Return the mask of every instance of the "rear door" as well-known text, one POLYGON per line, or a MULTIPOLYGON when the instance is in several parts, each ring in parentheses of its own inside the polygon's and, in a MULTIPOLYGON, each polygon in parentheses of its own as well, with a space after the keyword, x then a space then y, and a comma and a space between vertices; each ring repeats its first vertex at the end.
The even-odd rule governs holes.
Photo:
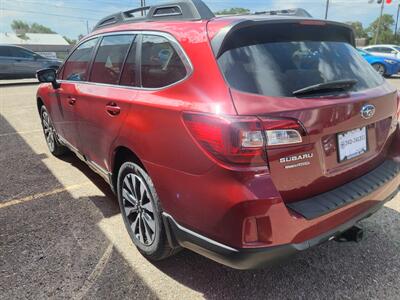
POLYGON ((54 108, 56 112, 51 115, 56 116, 54 122, 59 134, 72 146, 77 149, 79 148, 79 136, 77 116, 77 108, 83 104, 80 103, 81 95, 81 89, 84 88, 88 79, 89 66, 99 39, 95 38, 87 41, 78 46, 67 60, 62 69, 62 76, 61 87, 56 90, 57 102, 54 108))
POLYGON ((357 52, 343 33, 339 34, 345 28, 325 23, 270 24, 242 30, 231 38, 236 40, 217 59, 232 90, 232 96, 239 115, 257 115, 263 120, 266 127, 278 124, 277 120, 288 120, 297 122, 298 127, 293 127, 302 138, 292 141, 292 133, 283 122, 272 130, 266 132, 269 144, 266 149, 271 175, 284 200, 288 202, 300 200, 330 190, 365 174, 384 161, 396 126, 397 95, 395 89, 385 82, 357 52), (345 87, 318 89, 316 85, 342 81, 354 83, 345 87))
POLYGON ((76 111, 77 115, 80 138, 80 148, 82 152, 90 162, 95 164, 101 170, 110 171, 110 166, 107 164, 110 150, 129 111, 131 101, 133 100, 137 91, 131 87, 137 86, 137 67, 136 60, 137 36, 132 34, 114 34, 105 36, 101 40, 91 68, 90 83, 81 86, 79 92, 79 104, 76 111), (123 84, 130 87, 122 87, 119 84, 121 78, 123 84), (122 74, 124 68, 124 76, 122 74))

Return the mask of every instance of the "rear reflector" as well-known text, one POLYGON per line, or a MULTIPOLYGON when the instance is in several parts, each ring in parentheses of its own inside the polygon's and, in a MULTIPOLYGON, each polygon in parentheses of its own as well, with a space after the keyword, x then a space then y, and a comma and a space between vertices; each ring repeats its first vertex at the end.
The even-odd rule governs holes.
POLYGON ((270 146, 288 145, 302 142, 302 137, 305 133, 302 127, 297 121, 289 119, 274 119, 264 118, 260 119, 256 117, 246 116, 223 116, 210 114, 194 113, 184 112, 183 117, 184 123, 195 140, 205 152, 218 162, 230 165, 238 165, 246 167, 254 167, 267 166, 266 154, 265 150, 270 146))

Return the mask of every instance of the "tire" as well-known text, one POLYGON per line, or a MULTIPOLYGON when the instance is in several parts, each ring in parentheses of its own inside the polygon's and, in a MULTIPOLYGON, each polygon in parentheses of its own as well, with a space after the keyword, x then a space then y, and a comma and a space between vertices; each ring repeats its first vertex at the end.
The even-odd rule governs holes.
POLYGON ((379 63, 374 63, 373 65, 372 63, 372 67, 382 76, 385 76, 386 72, 386 68, 383 64, 379 63))
POLYGON ((50 115, 47 110, 45 106, 43 105, 40 109, 40 114, 43 131, 49 151, 56 157, 61 156, 68 152, 68 149, 60 143, 58 139, 57 134, 53 125, 50 115))
POLYGON ((162 211, 159 199, 152 181, 146 172, 139 166, 132 162, 125 162, 119 170, 117 184, 117 194, 121 212, 124 223, 132 241, 142 255, 151 260, 156 261, 164 259, 174 254, 178 249, 171 248, 168 242, 162 218, 162 211))

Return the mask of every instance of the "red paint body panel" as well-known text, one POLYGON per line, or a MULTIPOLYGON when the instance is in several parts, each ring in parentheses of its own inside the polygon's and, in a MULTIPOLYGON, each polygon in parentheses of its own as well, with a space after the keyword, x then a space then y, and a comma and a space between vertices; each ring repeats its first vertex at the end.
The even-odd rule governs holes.
POLYGON ((400 177, 363 199, 316 219, 309 221, 286 208, 285 202, 297 201, 332 189, 363 175, 376 167, 387 158, 400 159, 400 130, 397 124, 397 96, 394 89, 386 83, 378 88, 354 94, 346 98, 326 99, 306 99, 269 97, 243 93, 229 88, 219 68, 211 48, 210 41, 219 31, 237 19, 229 18, 207 22, 148 22, 120 25, 99 30, 91 35, 120 31, 161 31, 173 35, 185 51, 193 66, 193 72, 186 80, 165 89, 150 90, 86 83, 62 82, 60 89, 54 91, 50 84, 41 85, 37 94, 47 107, 55 124, 57 132, 89 159, 108 172, 113 172, 115 150, 122 146, 128 148, 137 155, 153 180, 164 210, 183 226, 224 244, 239 248, 261 247, 302 242, 334 228, 366 210, 391 194, 400 183, 400 177), (235 116, 240 115, 279 117, 287 117, 299 120, 307 133, 302 144, 283 147, 271 147, 267 149, 268 164, 261 170, 229 170, 214 161, 195 143, 182 118, 182 113, 188 111, 235 116), (359 158, 343 163, 337 163, 336 133, 363 126, 368 126, 369 151, 359 158), (278 161, 283 157, 304 153, 312 153, 311 164, 305 168, 288 170, 278 161), (259 242, 244 243, 243 222, 250 217, 257 217, 263 226, 259 229, 259 242), (374 104, 377 112, 373 119, 365 120, 360 117, 360 108, 367 103, 374 104), (109 114, 107 107, 112 102, 120 108, 120 114, 114 116, 109 114), (69 95, 77 101, 73 106, 69 105, 69 95))

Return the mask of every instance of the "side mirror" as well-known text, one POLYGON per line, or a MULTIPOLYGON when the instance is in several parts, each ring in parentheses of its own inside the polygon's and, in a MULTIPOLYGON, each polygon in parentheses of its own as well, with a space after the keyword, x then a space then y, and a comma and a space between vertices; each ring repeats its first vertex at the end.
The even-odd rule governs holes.
POLYGON ((42 69, 38 71, 37 70, 36 76, 39 81, 39 82, 46 83, 52 83, 53 88, 56 89, 60 88, 61 84, 57 82, 56 76, 56 72, 54 69, 48 68, 46 69, 42 69))
POLYGON ((33 59, 35 60, 39 59, 40 56, 37 54, 33 54, 33 59))
POLYGON ((391 54, 397 54, 397 51, 393 50, 392 49, 391 54))

